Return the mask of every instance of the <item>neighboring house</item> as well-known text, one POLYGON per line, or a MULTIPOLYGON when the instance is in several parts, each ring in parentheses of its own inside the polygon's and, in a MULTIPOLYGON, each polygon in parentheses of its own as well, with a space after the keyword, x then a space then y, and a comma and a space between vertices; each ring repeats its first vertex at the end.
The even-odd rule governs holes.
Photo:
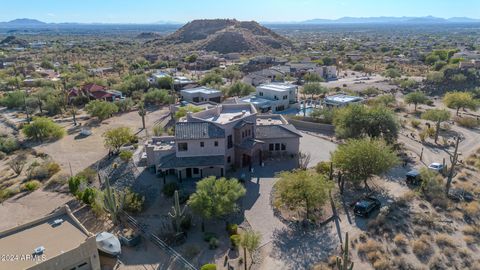
POLYGON ((170 75, 166 73, 161 71, 158 71, 154 73, 147 79, 151 85, 156 83, 158 79, 166 77, 171 77, 170 75))
MULTIPOLYGON (((270 109, 272 112, 276 112, 285 110, 297 104, 297 92, 298 90, 296 85, 284 83, 271 83, 261 85, 256 88, 256 98, 265 99, 270 101, 271 105, 270 109)), ((259 108, 263 111, 265 108, 259 108)))
POLYGON ((361 103, 365 100, 363 98, 355 96, 351 96, 342 94, 338 94, 338 95, 329 96, 325 97, 324 101, 323 102, 325 106, 332 108, 344 107, 350 104, 354 104, 361 103))
POLYGON ((186 88, 189 88, 189 86, 194 86, 195 88, 198 84, 194 81, 184 76, 177 76, 175 77, 174 78, 174 89, 178 91, 179 90, 186 88))
POLYGON ((0 260, 0 268, 12 270, 20 269, 39 270, 64 269, 91 270, 100 270, 100 261, 95 236, 86 229, 74 216, 67 205, 56 212, 47 216, 7 230, 0 233, 0 253, 3 256, 18 256, 10 260, 0 260), (39 252, 35 251, 37 248, 39 252))
POLYGON ((219 103, 221 102, 222 94, 223 93, 219 90, 214 89, 202 86, 202 87, 187 89, 181 90, 180 92, 182 100, 186 100, 185 101, 197 103, 207 101, 219 103))
POLYGON ((113 67, 103 67, 99 68, 91 68, 87 70, 90 75, 97 76, 102 76, 107 73, 110 73, 114 71, 113 67))
POLYGON ((123 95, 120 91, 114 90, 110 90, 106 87, 92 83, 90 83, 85 85, 79 89, 74 87, 68 90, 68 98, 70 103, 75 97, 81 96, 85 96, 92 100, 98 100, 109 101, 111 102, 120 99, 124 99, 123 95))
POLYGON ((180 179, 185 178, 201 178, 209 176, 224 176, 227 170, 235 167, 239 168, 262 164, 266 157, 279 155, 296 156, 299 150, 299 139, 302 135, 280 115, 258 115, 256 109, 250 104, 224 104, 196 113, 189 113, 183 122, 177 122, 175 128, 175 136, 154 137, 146 143, 145 148, 147 165, 155 167, 156 172, 163 175, 174 174, 180 179))

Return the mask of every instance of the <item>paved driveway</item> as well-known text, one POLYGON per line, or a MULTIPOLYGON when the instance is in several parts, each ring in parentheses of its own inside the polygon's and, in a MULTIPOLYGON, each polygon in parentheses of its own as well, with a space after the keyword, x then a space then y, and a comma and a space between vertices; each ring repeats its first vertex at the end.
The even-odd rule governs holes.
MULTIPOLYGON (((245 216, 248 221, 254 230, 259 231, 262 235, 262 245, 275 240, 274 232, 284 231, 288 228, 274 215, 271 203, 271 195, 273 187, 276 181, 275 173, 284 170, 290 170, 296 167, 294 160, 288 160, 282 161, 274 160, 270 160, 265 162, 265 167, 254 167, 254 171, 252 179, 246 182, 247 194, 243 201, 243 207, 245 210, 245 216)), ((311 153, 311 159, 310 166, 314 166, 319 162, 329 160, 331 151, 335 150, 336 146, 334 143, 306 133, 302 133, 303 136, 300 142, 300 148, 302 152, 311 153)))
POLYGON ((309 133, 301 132, 302 136, 303 136, 300 140, 300 151, 304 153, 310 153, 311 157, 310 164, 309 162, 309 167, 314 167, 318 162, 322 161, 326 161, 330 160, 330 152, 332 152, 336 149, 337 145, 334 143, 316 136, 312 135, 314 133, 309 133))

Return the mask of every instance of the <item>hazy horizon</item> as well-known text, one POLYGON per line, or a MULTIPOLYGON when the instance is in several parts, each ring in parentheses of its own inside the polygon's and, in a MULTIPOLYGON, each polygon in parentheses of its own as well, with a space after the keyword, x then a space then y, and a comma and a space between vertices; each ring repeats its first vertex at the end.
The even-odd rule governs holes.
POLYGON ((93 0, 73 1, 49 0, 42 1, 28 0, 2 2, 3 10, 9 11, 0 15, 0 21, 8 21, 21 18, 34 19, 49 23, 106 23, 129 24, 148 24, 162 22, 169 22, 182 23, 198 19, 234 18, 240 20, 253 20, 263 22, 295 22, 316 19, 335 19, 346 17, 421 17, 431 16, 441 18, 464 17, 479 19, 480 1, 472 0, 449 0, 439 1, 431 0, 417 1, 413 0, 393 1, 365 0, 361 1, 351 0, 330 1, 318 0, 272 0, 256 1, 252 0, 234 1, 206 0, 201 1, 189 0, 181 0, 173 2, 164 2, 148 0, 120 0, 116 1, 112 0, 97 1, 93 0))

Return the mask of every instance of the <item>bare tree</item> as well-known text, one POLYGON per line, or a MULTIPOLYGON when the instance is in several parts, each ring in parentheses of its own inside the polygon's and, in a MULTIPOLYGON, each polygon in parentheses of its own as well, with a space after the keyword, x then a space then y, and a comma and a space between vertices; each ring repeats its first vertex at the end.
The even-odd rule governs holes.
POLYGON ((26 159, 25 156, 21 155, 19 155, 8 163, 9 167, 15 172, 17 176, 21 174, 26 163, 26 159))
POLYGON ((311 155, 312 154, 308 153, 299 152, 298 157, 299 167, 304 170, 306 170, 307 169, 311 159, 311 155))

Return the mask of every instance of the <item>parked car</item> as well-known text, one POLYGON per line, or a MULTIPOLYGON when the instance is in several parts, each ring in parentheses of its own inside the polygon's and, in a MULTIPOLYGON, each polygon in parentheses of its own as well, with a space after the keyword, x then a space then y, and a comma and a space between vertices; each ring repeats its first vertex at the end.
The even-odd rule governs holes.
POLYGON ((428 167, 430 169, 438 172, 441 173, 443 172, 444 166, 443 164, 434 162, 435 163, 431 163, 428 167))
POLYGON ((416 170, 410 170, 406 175, 406 183, 412 185, 417 185, 421 183, 421 177, 420 173, 416 170))
POLYGON ((360 200, 355 203, 354 208, 354 214, 358 216, 365 217, 369 217, 372 212, 380 208, 381 204, 379 200, 373 197, 367 197, 365 198, 360 200))
POLYGON ((474 200, 474 195, 471 193, 462 189, 450 189, 449 194, 448 192, 448 197, 454 201, 458 202, 463 201, 470 202, 474 200))

